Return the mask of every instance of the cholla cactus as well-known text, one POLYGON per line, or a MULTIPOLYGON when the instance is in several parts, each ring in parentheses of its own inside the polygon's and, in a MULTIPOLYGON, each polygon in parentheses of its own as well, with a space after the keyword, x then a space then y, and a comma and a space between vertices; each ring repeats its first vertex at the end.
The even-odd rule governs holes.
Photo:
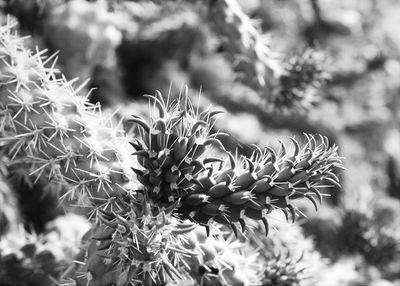
POLYGON ((254 234, 248 235, 253 245, 258 246, 263 266, 263 285, 289 285, 308 286, 315 285, 319 279, 321 270, 325 269, 326 263, 317 250, 316 252, 313 240, 305 236, 301 227, 297 224, 288 225, 277 216, 274 219, 274 227, 278 230, 273 232, 268 237, 262 236, 262 227, 259 225, 253 229, 254 234))
POLYGON ((342 225, 339 231, 339 238, 344 251, 351 253, 359 253, 364 257, 367 262, 377 266, 384 267, 390 262, 398 258, 400 254, 400 236, 397 229, 385 226, 386 225, 378 225, 374 223, 370 213, 366 213, 358 210, 352 209, 344 211, 342 221, 342 225))
POLYGON ((325 137, 316 138, 306 134, 307 144, 301 148, 296 140, 292 139, 294 149, 290 151, 282 142, 278 153, 269 147, 262 149, 256 146, 253 155, 249 158, 241 157, 237 160, 228 152, 229 163, 223 164, 224 160, 207 156, 207 148, 212 144, 224 149, 217 137, 218 133, 210 134, 212 124, 211 118, 219 112, 206 111, 199 114, 186 100, 183 106, 178 103, 170 104, 164 102, 160 93, 157 97, 152 97, 153 105, 159 112, 153 112, 149 123, 143 118, 135 116, 130 120, 138 124, 140 136, 131 143, 136 150, 135 154, 142 168, 134 170, 149 196, 160 204, 170 205, 174 203, 179 207, 178 212, 188 219, 207 226, 211 220, 230 225, 235 231, 237 221, 245 229, 245 217, 263 221, 268 232, 267 215, 274 210, 282 210, 287 219, 296 220, 296 209, 293 203, 296 199, 305 198, 311 201, 317 210, 318 203, 322 202, 321 188, 338 185, 338 178, 333 172, 336 167, 342 167, 336 146, 330 147, 325 137))
MULTIPOLYGON (((98 107, 88 104, 85 98, 79 97, 68 81, 56 79, 53 69, 46 69, 41 59, 41 54, 32 55, 23 46, 20 38, 12 34, 10 25, 0 29, 0 47, 2 60, 2 84, 1 97, 3 116, 1 131, 3 144, 2 151, 10 156, 10 166, 14 168, 29 168, 30 176, 37 179, 43 176, 67 188, 62 198, 76 198, 79 205, 92 208, 94 217, 103 223, 98 227, 103 233, 104 227, 108 227, 107 232, 101 234, 103 240, 109 231, 117 241, 110 246, 109 255, 112 259, 118 259, 119 255, 125 259, 125 250, 119 245, 117 254, 113 255, 112 250, 117 243, 129 244, 128 235, 133 237, 131 249, 135 249, 135 244, 144 246, 127 256, 128 266, 134 265, 133 269, 140 270, 137 276, 130 274, 130 279, 140 279, 142 272, 151 273, 150 280, 163 280, 166 272, 175 271, 168 259, 175 259, 169 255, 169 248, 178 249, 176 253, 183 252, 179 249, 182 244, 179 237, 175 238, 176 233, 170 234, 167 228, 171 225, 169 216, 172 210, 160 210, 150 202, 146 204, 147 194, 142 195, 135 192, 131 193, 125 183, 129 185, 128 176, 132 177, 132 171, 124 172, 122 158, 133 151, 127 142, 119 136, 118 128, 106 127, 106 119, 98 113, 98 107), (160 253, 157 249, 167 241, 168 246, 166 252, 160 253), (156 255, 150 259, 146 254, 138 255, 143 249, 156 255), (121 223, 125 216, 129 221, 129 226, 121 223), (120 223, 107 223, 114 219, 120 223), (99 215, 99 210, 103 210, 103 214, 99 215), (110 217, 107 212, 116 217, 110 217)), ((102 273, 101 277, 93 275, 91 266, 93 261, 89 256, 87 266, 89 279, 94 284, 101 282, 106 272, 102 273)), ((95 268, 104 260, 97 258, 95 268)), ((180 232, 188 232, 177 227, 180 232)), ((103 244, 99 248, 105 249, 103 244)), ((98 256, 97 252, 91 254, 98 256)))
POLYGON ((278 106, 290 107, 293 103, 297 103, 301 104, 301 107, 307 109, 317 102, 316 94, 322 83, 323 83, 329 78, 328 74, 321 65, 326 61, 323 53, 309 48, 291 58, 284 64, 285 70, 284 74, 280 78, 280 87, 281 85, 280 96, 275 97, 278 106))
POLYGON ((10 188, 5 179, 0 176, 0 207, 1 205, 0 212, 0 237, 7 233, 8 231, 12 231, 20 221, 20 215, 18 209, 17 199, 10 188))
POLYGON ((197 228, 189 234, 189 241, 188 248, 200 254, 194 258, 188 260, 190 267, 190 275, 198 284, 206 286, 209 285, 262 285, 262 280, 264 266, 256 249, 247 241, 241 241, 236 239, 232 234, 228 234, 220 230, 216 235, 207 237, 205 232, 202 228, 197 228))
POLYGON ((126 180, 123 175, 122 168, 115 146, 124 142, 119 139, 118 129, 107 123, 107 118, 101 116, 98 112, 98 106, 89 104, 86 98, 78 96, 79 88, 74 90, 71 82, 67 82, 64 78, 57 79, 55 68, 45 68, 46 62, 42 62, 42 53, 37 53, 33 55, 23 47, 22 39, 11 33, 12 24, 0 28, 1 86, 0 96, 2 116, 0 129, 2 145, 1 149, 4 154, 8 154, 10 159, 9 164, 13 169, 26 168, 35 181, 42 177, 68 187, 68 191, 64 196, 81 197, 85 194, 96 193, 98 197, 106 197, 113 193, 121 192, 122 186, 126 180))
POLYGON ((82 87, 75 88, 62 77, 56 77, 54 68, 46 68, 47 61, 43 61, 42 53, 33 54, 25 49, 20 38, 11 32, 11 25, 0 27, 0 68, 1 72, 0 107, 2 118, 0 129, 2 145, 0 150, 9 156, 9 166, 13 169, 26 168, 33 179, 45 178, 66 188, 62 198, 75 198, 79 206, 88 208, 96 224, 87 236, 88 242, 83 266, 76 270, 84 275, 76 278, 79 283, 92 285, 163 284, 169 281, 177 282, 186 279, 189 273, 187 260, 198 254, 186 247, 189 233, 199 224, 209 227, 213 222, 231 226, 236 234, 236 223, 240 224, 244 233, 246 228, 245 218, 262 221, 268 234, 268 215, 273 211, 282 210, 288 219, 295 220, 297 213, 293 203, 299 199, 308 199, 317 207, 322 200, 322 188, 339 184, 333 169, 341 167, 341 159, 338 155, 336 146, 330 147, 325 137, 306 136, 307 143, 302 147, 293 139, 293 148, 289 149, 282 143, 277 153, 269 147, 261 148, 254 146, 254 154, 249 158, 242 157, 236 158, 228 152, 225 156, 230 159, 225 164, 223 158, 215 158, 208 152, 211 145, 225 152, 224 148, 218 139, 219 133, 212 134, 213 118, 218 112, 197 110, 190 102, 186 93, 176 101, 165 101, 159 93, 151 99, 151 122, 134 115, 131 120, 138 128, 138 136, 128 139, 126 134, 101 114, 99 106, 89 104, 86 99, 77 94, 82 87), (182 221, 189 218, 192 222, 182 221))
POLYGON ((155 114, 154 109, 151 120, 149 124, 142 118, 135 116, 129 120, 136 123, 140 126, 141 135, 130 143, 137 150, 133 155, 137 156, 138 162, 145 170, 133 169, 140 181, 146 189, 151 198, 160 202, 169 202, 173 203, 186 194, 188 189, 196 183, 195 179, 198 174, 207 169, 204 164, 223 161, 221 159, 209 158, 202 162, 197 159, 203 155, 210 144, 217 144, 220 148, 224 148, 215 135, 210 134, 212 124, 211 119, 220 112, 208 112, 198 113, 188 100, 187 94, 185 94, 183 105, 179 100, 175 103, 165 103, 160 93, 156 97, 152 97, 153 104, 157 109, 159 114, 155 114))
POLYGON ((322 59, 313 59, 321 53, 314 52, 310 49, 306 50, 303 55, 298 56, 291 59, 286 63, 279 54, 271 50, 268 37, 259 30, 256 25, 241 9, 236 0, 224 0, 222 1, 211 1, 210 8, 211 20, 214 24, 214 29, 225 41, 223 45, 226 54, 230 62, 234 63, 234 68, 243 83, 247 85, 259 93, 261 97, 266 99, 270 106, 281 109, 298 109, 302 110, 310 108, 311 105, 316 102, 316 87, 326 79, 327 74, 321 68, 322 59))
POLYGON ((302 256, 297 258, 293 259, 289 251, 285 253, 279 253, 269 258, 266 265, 264 273, 263 286, 271 286, 290 285, 297 286, 302 285, 304 281, 308 278, 306 273, 304 273, 305 267, 301 265, 302 260, 302 256))

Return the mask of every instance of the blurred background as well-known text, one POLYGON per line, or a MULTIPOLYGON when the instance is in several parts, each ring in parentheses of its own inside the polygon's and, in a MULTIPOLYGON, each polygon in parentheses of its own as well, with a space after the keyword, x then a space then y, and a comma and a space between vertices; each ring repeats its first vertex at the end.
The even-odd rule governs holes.
MULTIPOLYGON (((304 234, 303 244, 297 240, 295 247, 311 248, 318 253, 319 261, 311 285, 368 285, 381 286, 400 285, 400 30, 400 2, 393 0, 248 0, 232 1, 236 12, 228 16, 223 1, 163 1, 3 0, 1 4, 1 23, 6 23, 7 16, 17 20, 19 33, 30 36, 26 43, 33 50, 47 49, 49 54, 57 53, 57 68, 69 79, 77 78, 76 87, 88 80, 81 94, 94 103, 99 102, 105 112, 124 118, 132 114, 147 116, 148 104, 144 94, 154 94, 157 89, 164 95, 177 96, 187 85, 194 102, 199 102, 201 110, 209 106, 224 111, 214 128, 232 134, 222 142, 228 150, 249 155, 251 144, 279 146, 278 138, 289 144, 291 136, 303 141, 303 133, 326 135, 332 144, 338 145, 346 170, 338 173, 341 185, 330 190, 318 212, 307 202, 302 210, 308 219, 299 219, 297 232, 304 234)), ((29 188, 20 188, 15 204, 20 206, 23 220, 40 233, 48 227, 48 223, 63 213, 56 200, 37 183, 29 188)), ((283 240, 294 234, 282 230, 279 236, 283 240)), ((0 204, 8 199, 0 197, 0 204)), ((307 285, 289 283, 280 285, 307 285)))

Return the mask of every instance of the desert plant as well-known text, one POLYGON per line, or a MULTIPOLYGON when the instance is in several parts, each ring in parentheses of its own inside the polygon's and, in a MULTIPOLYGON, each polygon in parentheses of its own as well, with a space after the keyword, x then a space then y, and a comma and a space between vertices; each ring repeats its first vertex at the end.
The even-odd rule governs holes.
MULTIPOLYGON (((159 93, 150 97, 150 121, 134 115, 129 120, 136 131, 133 139, 112 118, 103 115, 100 106, 88 103, 87 98, 78 94, 82 86, 75 87, 56 71, 42 52, 33 53, 24 47, 22 38, 13 32, 13 25, 9 23, 0 28, 0 67, 1 153, 8 157, 7 169, 11 170, 25 169, 34 182, 45 177, 60 194, 61 199, 75 199, 74 204, 88 210, 94 228, 86 235, 86 248, 82 263, 70 276, 80 285, 124 285, 133 284, 156 285, 180 281, 191 277, 187 260, 197 259, 198 252, 188 246, 188 236, 199 224, 205 226, 208 234, 218 232, 214 224, 228 226, 239 237, 238 225, 246 235, 247 221, 262 221, 268 235, 270 214, 282 211, 287 220, 294 221, 299 214, 295 203, 306 198, 317 208, 322 201, 324 188, 339 184, 335 171, 343 166, 335 145, 331 146, 326 137, 306 135, 303 147, 294 137, 290 149, 281 141, 279 150, 254 146, 254 152, 250 157, 236 156, 226 152, 218 138, 226 134, 211 132, 218 111, 200 110, 192 104, 188 94, 184 93, 175 100, 166 99, 159 93)), ((238 285, 247 281, 231 282, 227 278, 231 270, 221 270, 220 283, 238 285)), ((221 248, 229 249, 235 242, 232 234, 219 241, 221 248)), ((234 254, 245 262, 247 258, 239 251, 234 254)))
MULTIPOLYGON (((202 52, 210 48, 198 38, 210 37, 221 46, 222 53, 232 66, 238 81, 254 90, 264 103, 263 108, 271 112, 279 110, 300 111, 308 110, 319 101, 318 90, 329 76, 325 71, 325 58, 322 52, 310 48, 298 50, 294 56, 286 56, 272 48, 271 41, 257 23, 257 19, 252 19, 242 10, 238 0, 211 1, 173 1, 146 0, 140 1, 75 1, 61 1, 55 4, 50 1, 33 1, 28 5, 22 1, 13 1, 5 11, 12 12, 25 22, 31 22, 35 17, 21 17, 27 14, 33 14, 38 10, 42 11, 40 19, 28 26, 39 26, 51 48, 63 48, 60 59, 67 75, 88 76, 93 72, 93 65, 108 66, 115 66, 114 51, 117 45, 121 42, 122 34, 128 35, 123 38, 123 44, 119 54, 124 54, 120 64, 139 65, 135 68, 126 66, 129 77, 125 81, 128 86, 134 84, 136 88, 142 88, 143 81, 148 81, 143 74, 147 75, 156 70, 161 61, 171 57, 180 57, 181 65, 186 66, 192 52, 198 50, 202 52), (209 28, 206 32, 199 28, 199 23, 209 28), (92 33, 97 29, 103 29, 104 33, 92 33), (128 52, 133 48, 137 51, 137 55, 128 52), (123 17, 129 25, 120 24, 123 17), (148 60, 143 64, 143 54, 148 60), (66 37, 77 41, 65 41, 66 37), (20 15, 20 10, 27 11, 20 15), (92 28, 84 30, 83 26, 92 28), (111 11, 119 13, 110 13, 107 9, 111 11)), ((130 88, 129 93, 137 93, 136 89, 130 88)))
POLYGON ((368 212, 364 212, 356 209, 349 209, 344 212, 343 217, 343 222, 339 234, 339 238, 344 251, 351 253, 360 253, 365 258, 367 262, 380 267, 385 267, 392 261, 398 259, 400 251, 400 238, 396 229, 387 225, 374 223, 372 213, 368 212))
POLYGON ((54 285, 58 280, 62 278, 64 272, 73 264, 73 260, 80 251, 80 239, 90 226, 84 217, 69 214, 69 215, 55 219, 47 224, 45 232, 38 234, 24 230, 21 224, 17 229, 8 233, 0 243, 0 277, 1 285, 13 286, 22 285, 54 285))
POLYGON ((256 21, 248 17, 241 9, 236 0, 225 0, 223 1, 210 1, 209 14, 216 33, 223 39, 222 44, 225 54, 233 66, 240 80, 255 91, 268 103, 267 108, 278 110, 284 109, 289 110, 307 110, 319 100, 316 96, 319 87, 327 78, 327 73, 323 70, 324 56, 320 53, 310 49, 306 49, 285 61, 283 55, 271 49, 269 37, 257 26, 256 21))

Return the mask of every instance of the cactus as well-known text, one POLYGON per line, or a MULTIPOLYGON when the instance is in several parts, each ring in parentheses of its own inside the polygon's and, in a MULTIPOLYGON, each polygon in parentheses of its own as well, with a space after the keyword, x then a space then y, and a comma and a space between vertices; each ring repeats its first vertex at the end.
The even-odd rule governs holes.
POLYGON ((180 204, 178 211, 184 217, 206 226, 211 219, 220 223, 231 225, 235 231, 236 227, 234 223, 239 222, 245 231, 245 217, 263 221, 267 232, 269 230, 267 216, 272 210, 282 210, 287 218, 295 221, 297 214, 293 202, 297 199, 306 198, 317 208, 322 201, 321 188, 340 184, 333 170, 342 166, 335 146, 330 147, 326 138, 306 135, 307 144, 301 148, 298 142, 292 138, 293 150, 289 150, 282 141, 278 153, 269 147, 261 148, 254 146, 255 151, 250 158, 241 157, 237 159, 228 152, 229 163, 224 165, 224 159, 207 156, 207 147, 214 145, 223 150, 223 146, 217 138, 223 134, 209 134, 213 123, 212 119, 219 111, 197 112, 185 98, 183 105, 177 103, 165 103, 160 93, 151 98, 154 109, 149 123, 141 117, 134 116, 130 120, 139 126, 139 136, 131 142, 136 151, 134 154, 142 168, 133 170, 151 198, 161 204, 180 204))
POLYGON ((305 266, 304 269, 301 265, 302 259, 302 255, 296 259, 292 258, 289 251, 285 253, 280 253, 269 258, 266 265, 264 274, 263 285, 266 286, 270 286, 291 285, 296 286, 301 285, 308 278, 304 272, 305 266))
POLYGON ((250 245, 247 240, 243 242, 237 240, 232 236, 225 237, 221 236, 214 237, 210 236, 196 241, 195 247, 200 254, 197 258, 197 267, 191 266, 191 273, 200 285, 261 285, 264 266, 256 249, 250 245))
MULTIPOLYGON (((27 170, 34 183, 45 177, 60 193, 61 199, 74 199, 76 204, 88 210, 94 226, 85 236, 86 247, 82 262, 71 275, 80 285, 123 285, 134 284, 157 285, 190 279, 188 260, 192 261, 200 253, 195 249, 191 250, 187 245, 190 233, 200 224, 205 226, 209 235, 214 223, 230 226, 237 237, 237 223, 246 235, 248 222, 261 220, 268 235, 269 225, 267 217, 272 212, 283 211, 287 220, 295 221, 298 212, 294 202, 307 199, 317 208, 322 201, 322 188, 340 184, 334 170, 342 167, 337 146, 331 146, 324 136, 305 135, 306 143, 302 146, 294 138, 290 149, 282 142, 277 152, 271 148, 254 146, 254 152, 250 158, 234 156, 225 150, 218 138, 227 134, 213 133, 214 117, 221 112, 208 110, 201 111, 191 103, 187 93, 182 94, 177 100, 165 100, 160 93, 150 97, 150 122, 134 114, 128 121, 137 131, 134 138, 130 138, 113 120, 103 115, 99 106, 88 103, 87 98, 77 95, 83 86, 75 87, 62 76, 58 76, 53 66, 47 67, 52 58, 44 60, 43 52, 32 53, 24 47, 21 38, 12 32, 12 24, 0 27, 0 110, 2 118, 0 129, 2 154, 7 154, 9 161, 7 165, 9 170, 27 170), (216 158, 210 151, 211 147, 220 156, 216 158)), ((248 257, 255 257, 253 250, 246 254, 234 251, 233 259, 237 266, 224 268, 218 278, 224 284, 246 283, 257 276, 240 278, 241 263, 251 268, 254 263, 246 264, 248 257)), ((224 248, 235 244, 233 236, 229 235, 216 244, 224 248)), ((203 267, 208 260, 203 257, 203 267)))
POLYGON ((57 219, 47 224, 45 233, 39 235, 35 233, 30 233, 26 231, 21 227, 17 230, 11 232, 4 236, 0 242, 0 280, 3 285, 11 286, 24 285, 55 285, 59 279, 72 263, 74 258, 79 251, 79 242, 82 235, 86 232, 90 225, 84 218, 76 216, 71 215, 57 219))
POLYGON ((210 18, 217 34, 224 40, 223 45, 226 56, 233 65, 234 69, 243 83, 247 85, 260 94, 260 97, 267 101, 269 107, 273 107, 278 109, 301 110, 307 110, 317 101, 316 92, 316 87, 326 80, 327 75, 320 65, 324 61, 312 59, 317 56, 311 49, 307 49, 300 56, 296 56, 285 62, 280 54, 273 51, 270 47, 268 36, 264 35, 251 19, 241 10, 239 5, 236 0, 225 0, 221 1, 210 1, 210 18))
POLYGON ((280 87, 281 85, 280 96, 276 97, 277 106, 283 106, 288 107, 297 102, 301 104, 301 108, 308 109, 318 101, 316 94, 318 90, 321 86, 329 77, 328 73, 324 70, 323 63, 326 62, 324 53, 308 48, 292 57, 284 64, 285 70, 284 74, 280 78, 280 87))
POLYGON ((58 79, 54 67, 46 68, 47 62, 42 60, 42 53, 32 54, 24 48, 21 39, 11 32, 12 24, 0 28, 1 86, 0 94, 2 123, 0 128, 2 145, 1 151, 9 156, 9 169, 17 170, 21 168, 27 169, 34 183, 43 177, 50 181, 56 182, 60 186, 68 186, 64 197, 81 197, 85 194, 96 193, 99 197, 120 192, 123 184, 126 180, 122 175, 122 168, 116 153, 116 146, 124 141, 118 137, 118 130, 106 124, 108 119, 97 114, 98 106, 89 104, 86 98, 77 95, 81 87, 74 90, 71 82, 67 82, 64 78, 58 79))

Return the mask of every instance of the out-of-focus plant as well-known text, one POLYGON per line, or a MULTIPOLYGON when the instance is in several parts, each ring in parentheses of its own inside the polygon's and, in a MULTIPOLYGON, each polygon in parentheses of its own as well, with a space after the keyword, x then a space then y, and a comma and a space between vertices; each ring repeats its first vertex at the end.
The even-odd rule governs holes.
MULTIPOLYGON (((114 51, 123 38, 129 42, 134 38, 132 45, 137 44, 137 49, 148 48, 151 55, 147 61, 153 61, 163 55, 167 57, 177 49, 192 49, 193 44, 202 33, 198 26, 199 22, 209 27, 207 36, 212 38, 221 45, 222 54, 228 59, 236 73, 238 81, 252 88, 266 104, 264 108, 270 111, 281 109, 290 110, 307 110, 319 101, 318 90, 328 77, 324 67, 325 59, 321 52, 311 49, 299 50, 295 56, 287 57, 273 50, 269 37, 262 31, 257 22, 244 13, 236 0, 208 1, 99 1, 88 2, 79 0, 74 1, 61 1, 56 6, 47 0, 41 4, 22 6, 33 13, 41 7, 46 13, 41 27, 45 38, 53 50, 61 49, 61 61, 68 75, 87 77, 92 73, 93 65, 110 66, 115 64, 114 51), (158 42, 163 43, 167 38, 171 46, 151 51, 159 46, 158 42), (121 17, 129 24, 122 24, 121 17), (146 44, 152 41, 153 46, 146 44)), ((127 55, 128 58, 140 62, 140 55, 127 55)), ((131 45, 127 45, 126 49, 132 49, 131 45)), ((189 58, 189 51, 184 55, 189 58)))
POLYGON ((239 4, 234 0, 210 1, 210 18, 214 24, 214 29, 223 40, 222 44, 226 55, 233 64, 240 80, 260 94, 261 98, 265 99, 269 105, 279 109, 309 109, 317 100, 316 95, 318 88, 327 78, 327 74, 322 67, 324 59, 318 52, 308 49, 285 62, 280 54, 273 51, 270 46, 270 41, 267 35, 263 34, 257 26, 255 21, 250 19, 240 8, 239 4))
POLYGON ((381 224, 375 223, 371 213, 354 210, 347 210, 343 216, 343 222, 339 234, 339 238, 342 242, 343 250, 352 253, 359 253, 363 255, 367 262, 378 266, 383 267, 392 261, 398 259, 400 254, 400 237, 397 229, 381 224))
POLYGON ((52 7, 48 12, 46 18, 46 23, 43 27, 45 39, 53 50, 60 50, 60 62, 63 67, 63 72, 69 77, 78 77, 83 80, 92 76, 94 67, 99 66, 109 68, 115 67, 116 63, 115 49, 122 42, 122 32, 116 28, 120 25, 121 20, 118 15, 108 12, 105 3, 90 3, 86 1, 70 1, 72 2, 52 7))
POLYGON ((345 257, 359 257, 356 259, 362 261, 363 268, 374 267, 380 270, 380 274, 384 277, 396 277, 395 271, 398 267, 398 263, 400 255, 400 235, 398 230, 399 220, 399 201, 394 201, 388 197, 383 197, 377 200, 364 200, 364 204, 359 201, 347 206, 343 209, 326 209, 321 211, 321 218, 319 215, 312 218, 305 222, 303 226, 306 234, 311 236, 316 239, 316 247, 322 253, 337 263, 345 257))
POLYGON ((81 238, 90 227, 90 223, 85 218, 70 214, 64 218, 59 218, 47 224, 45 233, 39 235, 25 231, 21 225, 16 229, 8 233, 0 242, 0 278, 3 285, 11 286, 28 285, 53 285, 64 278, 63 275, 73 263, 73 261, 80 251, 79 247, 81 238), (67 223, 68 228, 64 227, 67 223))
POLYGON ((0 212, 0 237, 10 231, 17 226, 20 221, 20 214, 18 208, 17 200, 15 195, 4 178, 1 178, 0 183, 0 207, 1 205, 0 212))
POLYGON ((263 268, 263 285, 300 285, 298 286, 314 285, 320 280, 320 272, 324 270, 326 266, 326 262, 314 248, 314 242, 309 238, 305 237, 302 230, 299 225, 288 225, 276 219, 274 225, 278 230, 267 237, 260 235, 260 228, 256 228, 251 238, 253 244, 264 250, 260 254, 265 264, 263 268))

